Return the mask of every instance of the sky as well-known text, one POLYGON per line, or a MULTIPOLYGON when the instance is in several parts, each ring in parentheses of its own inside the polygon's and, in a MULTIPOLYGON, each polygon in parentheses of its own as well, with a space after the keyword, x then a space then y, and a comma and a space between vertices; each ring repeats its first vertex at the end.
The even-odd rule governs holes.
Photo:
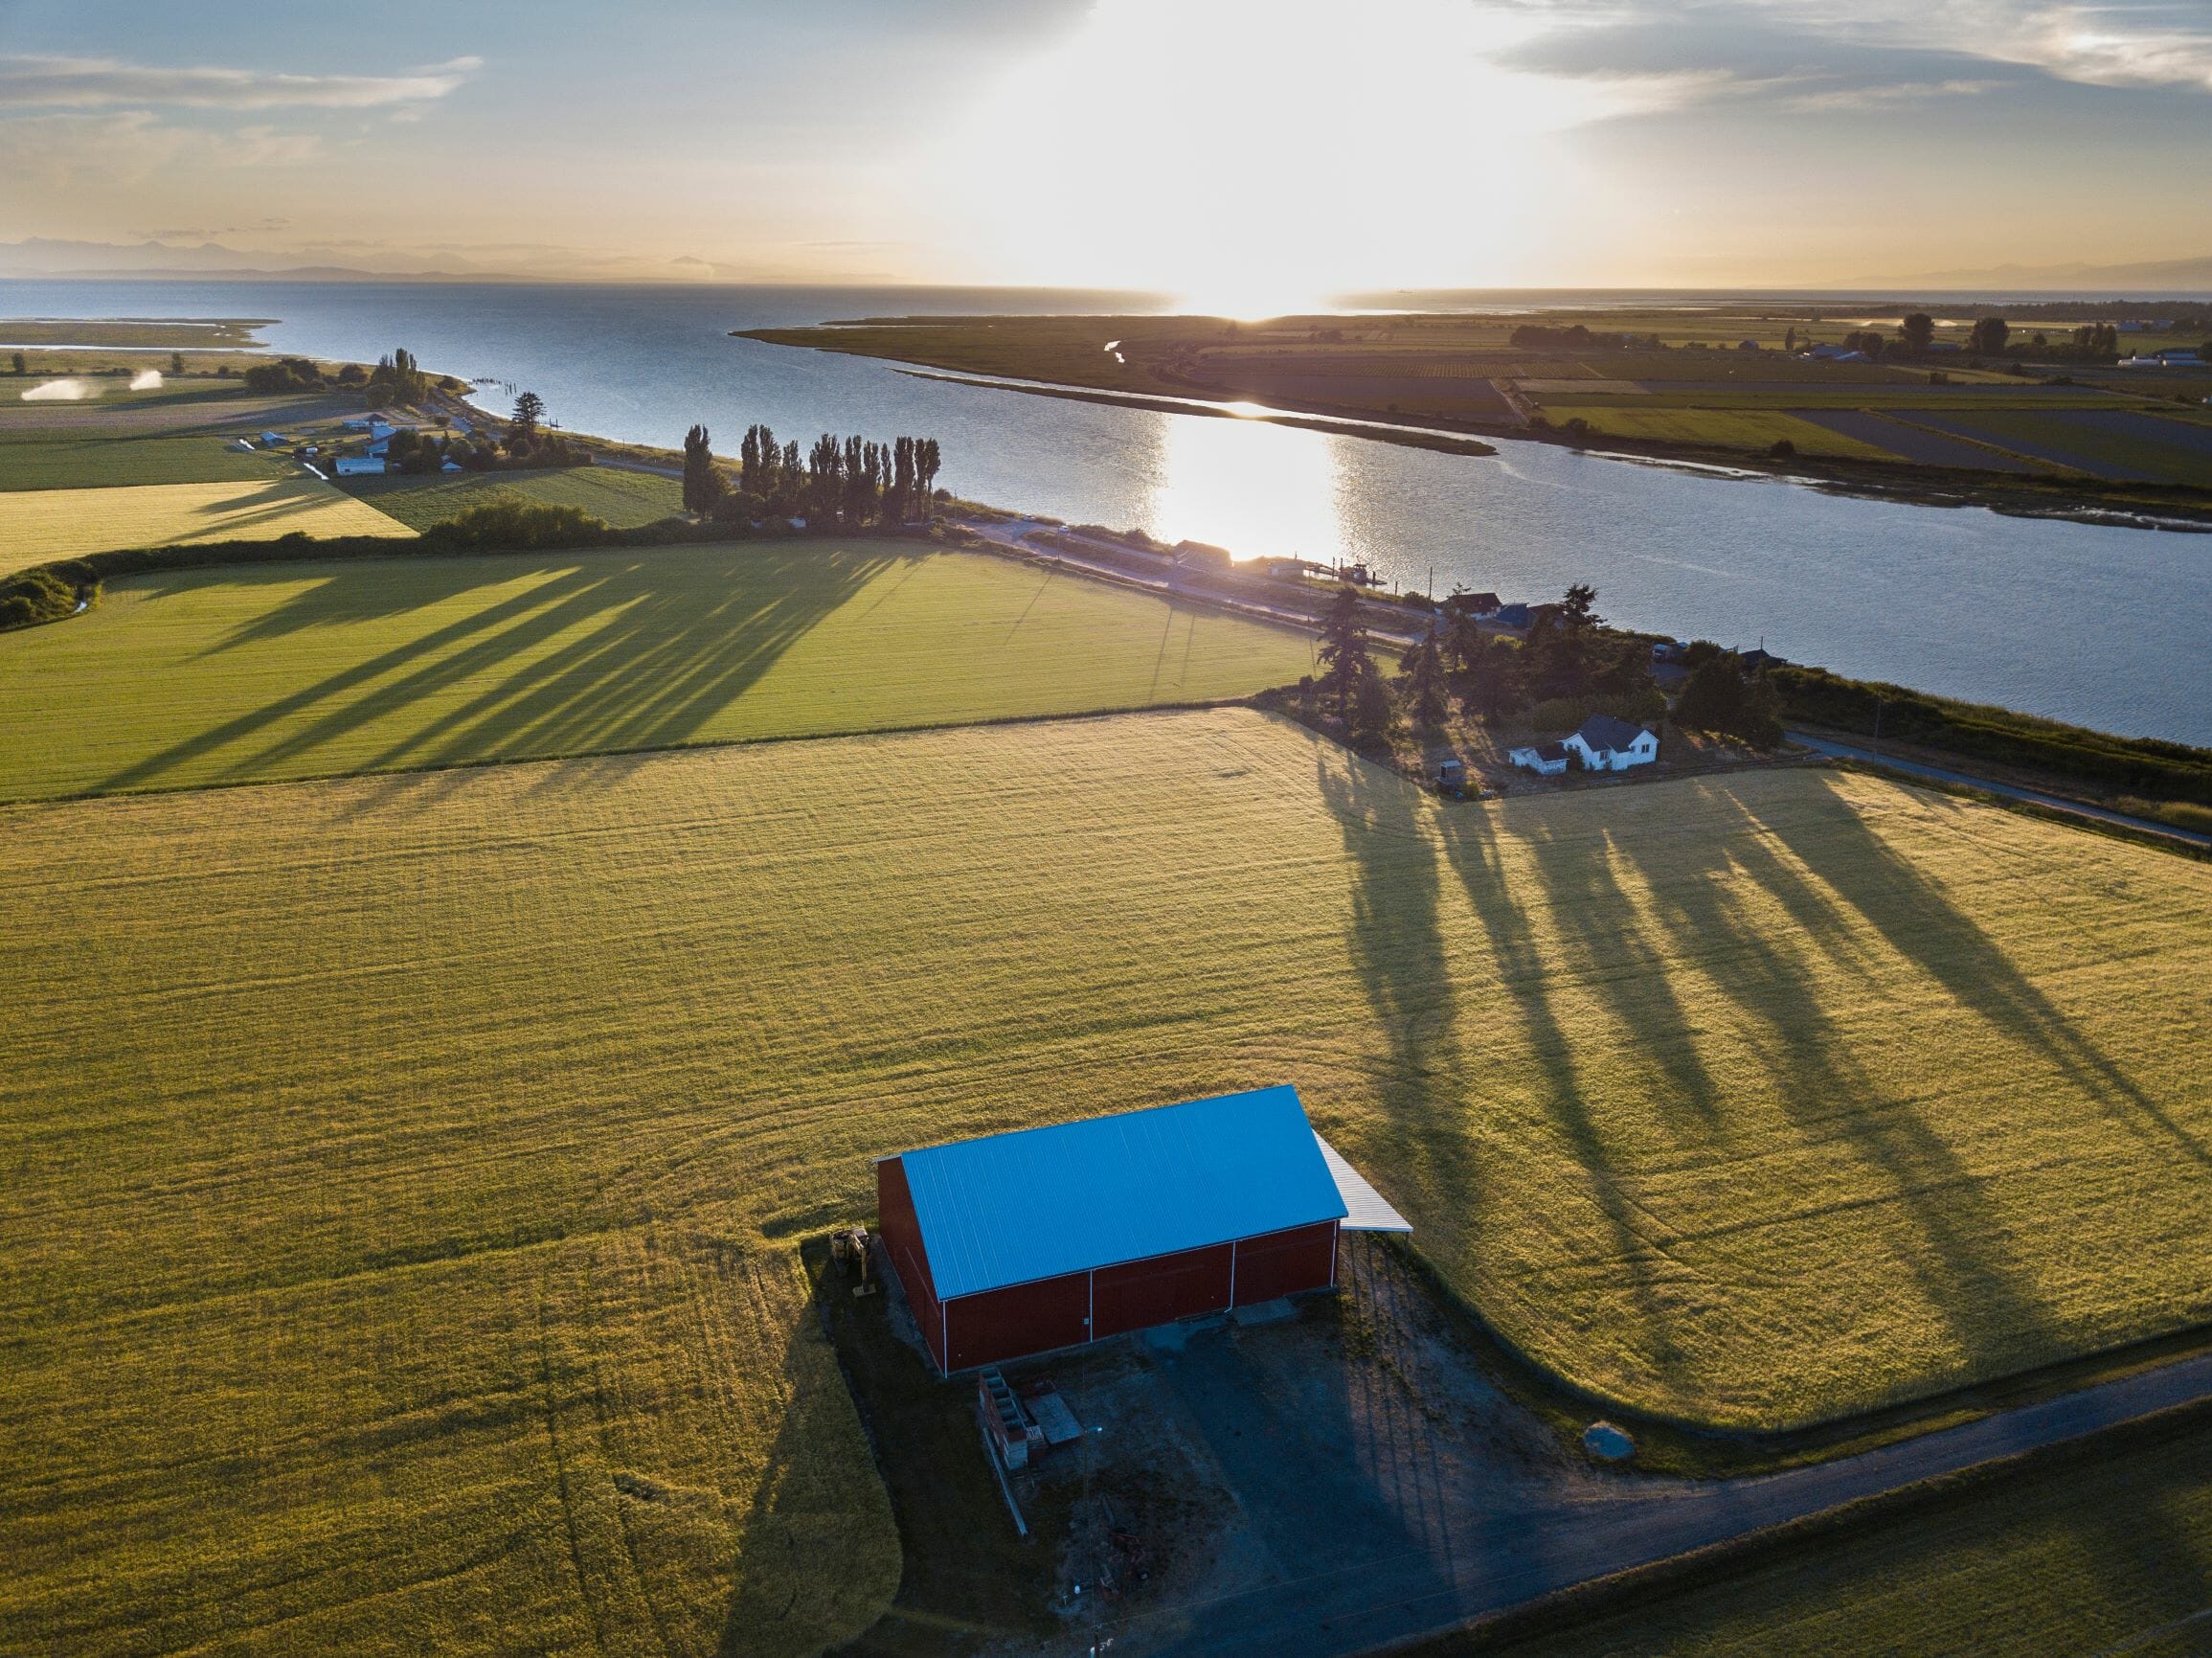
MULTIPOLYGON (((1139 288, 1247 314, 1352 290, 1494 286, 1823 286, 2212 258, 2212 0, 381 0, 373 8, 176 5, 165 0, 0 0, 0 239, 222 248, 199 261, 687 281, 990 284, 1139 288)), ((156 258, 3 245, 0 270, 156 258)))

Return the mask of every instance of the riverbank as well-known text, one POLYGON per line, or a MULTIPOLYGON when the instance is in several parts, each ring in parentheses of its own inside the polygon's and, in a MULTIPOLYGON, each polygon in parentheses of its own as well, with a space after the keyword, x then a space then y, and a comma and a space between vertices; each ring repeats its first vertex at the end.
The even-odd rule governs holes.
POLYGON ((1884 364, 1809 356, 1779 339, 1747 338, 1721 351, 1704 315, 1684 313, 1675 327, 1698 336, 1686 344, 1656 332, 1628 341, 1483 316, 1301 317, 1250 325, 1216 318, 1076 317, 872 318, 851 323, 733 330, 739 338, 918 366, 955 383, 1170 412, 1329 421, 1329 431, 1417 447, 1433 435, 1469 441, 1518 439, 1624 459, 1743 471, 1848 496, 2124 528, 2212 530, 2212 423, 2191 380, 2128 381, 2014 364, 2001 371, 1966 356, 1884 364))

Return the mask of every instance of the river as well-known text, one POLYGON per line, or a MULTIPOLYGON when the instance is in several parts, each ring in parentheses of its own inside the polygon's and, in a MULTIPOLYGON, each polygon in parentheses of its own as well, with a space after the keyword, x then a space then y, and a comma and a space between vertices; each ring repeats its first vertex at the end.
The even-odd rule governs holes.
POLYGON ((2212 538, 1838 497, 1779 480, 1728 478, 1506 440, 1495 459, 1458 457, 1271 424, 1102 406, 922 379, 878 362, 730 339, 729 329, 872 315, 1115 309, 1110 296, 999 290, 844 289, 352 283, 0 281, 0 314, 11 316, 253 316, 282 319, 264 334, 273 350, 366 360, 403 344, 437 370, 535 389, 563 426, 629 441, 675 446, 692 421, 707 421, 726 453, 754 420, 805 444, 820 431, 935 435, 946 455, 941 482, 964 495, 1037 512, 1223 544, 1243 556, 1283 553, 1364 559, 1399 585, 1494 589, 1509 600, 1552 598, 1576 579, 1595 583, 1603 614, 1622 625, 1767 648, 1790 659, 2131 734, 2212 745, 2212 538))

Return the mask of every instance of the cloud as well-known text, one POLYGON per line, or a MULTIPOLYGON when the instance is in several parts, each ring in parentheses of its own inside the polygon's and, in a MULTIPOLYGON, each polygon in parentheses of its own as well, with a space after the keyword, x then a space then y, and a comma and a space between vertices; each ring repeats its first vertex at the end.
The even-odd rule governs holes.
POLYGON ((123 105, 163 105, 246 110, 302 107, 358 109, 415 103, 442 98, 459 89, 481 66, 481 59, 464 57, 395 76, 301 75, 215 67, 170 67, 132 64, 106 58, 33 55, 0 55, 0 108, 84 109, 123 105))
POLYGON ((0 166, 16 177, 66 188, 87 180, 102 184, 135 184, 171 164, 184 163, 193 167, 279 168, 307 165, 323 157, 323 143, 319 135, 284 132, 260 124, 227 132, 164 123, 147 110, 97 113, 61 112, 0 120, 0 166))
POLYGON ((2002 85, 2058 80, 2092 86, 2212 90, 2212 9, 2201 0, 1496 0, 1508 13, 1540 26, 1502 59, 1524 70, 1586 82, 1630 74, 1671 76, 1685 101, 1772 96, 1800 109, 1881 108, 1902 102, 1980 94, 2002 85))

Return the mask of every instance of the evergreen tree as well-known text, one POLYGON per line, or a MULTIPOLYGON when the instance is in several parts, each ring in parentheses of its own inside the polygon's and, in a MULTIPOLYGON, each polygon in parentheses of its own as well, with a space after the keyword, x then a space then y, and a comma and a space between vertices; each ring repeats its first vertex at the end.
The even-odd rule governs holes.
POLYGON ((890 499, 885 515, 887 522, 902 524, 913 516, 913 498, 915 490, 914 440, 909 436, 899 436, 892 444, 892 475, 890 499))
POLYGON ((1339 717, 1349 717, 1353 696, 1363 682, 1377 677, 1360 615, 1360 602, 1357 590, 1348 583, 1341 586, 1323 617, 1319 655, 1322 670, 1318 682, 1320 689, 1334 697, 1339 717))
POLYGON ((724 492, 724 480, 713 464, 709 428, 702 423, 691 426, 685 439, 682 493, 684 507, 688 512, 710 514, 724 492))
POLYGON ((915 458, 916 479, 921 498, 921 515, 925 520, 934 517, 934 496, 935 481, 939 468, 939 446, 936 438, 915 439, 915 458))
POLYGON ((513 405, 510 441, 518 439, 527 446, 535 437, 546 415, 546 407, 541 397, 533 392, 526 391, 518 396, 513 405))
POLYGON ((1445 674, 1439 643, 1433 633, 1409 651, 1405 664, 1406 693, 1410 712, 1416 725, 1433 729, 1442 722, 1448 712, 1445 674))

